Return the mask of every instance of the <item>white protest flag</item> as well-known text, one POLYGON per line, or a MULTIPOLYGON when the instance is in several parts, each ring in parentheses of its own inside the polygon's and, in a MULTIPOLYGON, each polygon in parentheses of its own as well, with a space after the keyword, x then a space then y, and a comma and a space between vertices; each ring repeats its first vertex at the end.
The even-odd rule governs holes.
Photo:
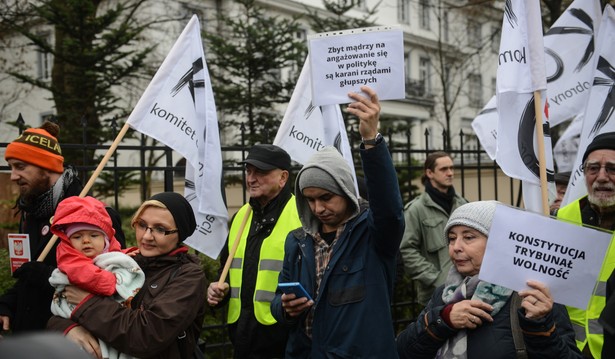
MULTIPOLYGON (((524 188, 534 186, 526 186, 525 182, 540 186, 540 166, 539 159, 543 157, 548 179, 554 188, 552 150, 546 111, 540 114, 542 119, 544 136, 541 140, 536 137, 536 119, 535 92, 539 92, 541 103, 537 108, 546 109, 545 93, 546 80, 540 6, 536 0, 506 0, 497 74, 497 105, 499 118, 497 133, 506 133, 508 136, 498 136, 497 140, 496 159, 503 171, 509 176, 524 181, 524 188), (538 153, 539 146, 538 141, 543 141, 545 154, 538 153)), ((524 189, 524 200, 527 209, 543 213, 543 209, 527 205, 536 201, 524 189)))
POLYGON ((339 105, 313 106, 312 99, 310 74, 311 68, 309 57, 305 60, 304 65, 284 116, 273 143, 286 150, 294 161, 303 164, 315 153, 325 146, 334 146, 346 160, 355 179, 355 190, 357 183, 352 154, 342 114, 339 105))
POLYGON ((471 125, 479 141, 491 160, 495 160, 496 156, 497 138, 497 127, 498 123, 497 104, 496 96, 493 96, 471 123, 471 125))
POLYGON ((547 90, 549 109, 549 122, 552 127, 583 113, 589 95, 592 79, 596 54, 595 47, 601 16, 601 9, 599 0, 575 0, 557 20, 544 36, 544 43, 546 58, 547 90))
MULTIPOLYGON (((547 78, 547 88, 550 128, 558 125, 583 113, 587 101, 592 80, 595 49, 595 38, 598 32, 601 14, 599 0, 575 0, 557 20, 544 36, 545 62, 547 78), (569 46, 572 42, 576 46, 569 46)), ((491 158, 495 160, 495 150, 498 115, 493 111, 496 107, 494 97, 489 102, 479 113, 471 124, 481 144, 491 158)), ((562 171, 561 161, 556 161, 558 168, 562 171)))
POLYGON ((553 152, 554 160, 558 167, 558 172, 572 171, 572 170, 579 146, 579 142, 583 124, 583 115, 581 114, 573 119, 564 132, 559 138, 554 147, 553 152))
POLYGON ((615 121, 612 120, 615 109, 615 45, 615 12, 611 6, 607 5, 604 10, 597 43, 597 58, 589 100, 586 106, 577 155, 575 160, 566 194, 562 202, 562 206, 571 202, 587 194, 584 176, 582 170, 582 157, 588 145, 598 134, 615 131, 615 121))
POLYGON ((222 197, 222 161, 215 105, 203 49, 198 18, 195 14, 186 26, 155 75, 129 117, 127 123, 136 130, 166 144, 186 158, 186 186, 184 194, 193 208, 197 221, 197 228, 193 235, 184 242, 212 258, 216 258, 225 242, 228 231, 228 213, 222 197))

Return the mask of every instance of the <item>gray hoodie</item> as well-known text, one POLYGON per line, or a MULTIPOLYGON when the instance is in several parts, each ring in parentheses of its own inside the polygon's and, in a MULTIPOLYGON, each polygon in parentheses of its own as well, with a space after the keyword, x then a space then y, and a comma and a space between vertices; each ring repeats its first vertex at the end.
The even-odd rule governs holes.
POLYGON ((342 190, 353 208, 352 215, 348 218, 351 219, 360 213, 359 201, 355 189, 354 181, 352 173, 346 161, 335 147, 328 146, 316 153, 308 160, 298 174, 295 183, 295 193, 298 212, 304 231, 312 235, 318 232, 320 224, 319 219, 313 215, 308 202, 301 192, 299 185, 299 180, 305 170, 312 167, 321 169, 331 175, 338 185, 342 190))

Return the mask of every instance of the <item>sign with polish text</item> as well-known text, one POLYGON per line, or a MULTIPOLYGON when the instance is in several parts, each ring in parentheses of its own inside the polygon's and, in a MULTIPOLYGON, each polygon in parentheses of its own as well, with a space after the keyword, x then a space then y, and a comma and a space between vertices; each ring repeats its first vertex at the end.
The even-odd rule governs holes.
POLYGON ((528 289, 527 280, 534 280, 544 283, 549 289, 554 301, 565 305, 585 309, 594 290, 603 261, 611 240, 611 233, 558 220, 532 212, 498 204, 494 216, 479 276, 481 280, 503 286, 517 291, 528 289))
POLYGON ((403 99, 405 95, 405 86, 403 40, 403 33, 400 26, 382 26, 314 34, 308 37, 309 55, 312 70, 311 74, 313 105, 318 106, 348 103, 352 101, 348 96, 348 92, 361 92, 360 87, 365 85, 375 90, 380 100, 395 99, 403 99))

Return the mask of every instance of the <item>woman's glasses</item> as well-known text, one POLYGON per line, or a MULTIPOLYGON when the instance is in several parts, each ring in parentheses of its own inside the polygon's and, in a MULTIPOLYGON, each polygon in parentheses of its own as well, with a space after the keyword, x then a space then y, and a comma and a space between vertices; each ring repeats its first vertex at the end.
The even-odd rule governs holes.
POLYGON ((146 232, 147 230, 151 230, 152 235, 157 236, 166 236, 171 234, 176 233, 180 230, 176 229, 168 230, 167 229, 161 226, 159 226, 149 227, 146 222, 142 221, 143 220, 139 220, 135 222, 135 229, 136 229, 142 232, 146 232))

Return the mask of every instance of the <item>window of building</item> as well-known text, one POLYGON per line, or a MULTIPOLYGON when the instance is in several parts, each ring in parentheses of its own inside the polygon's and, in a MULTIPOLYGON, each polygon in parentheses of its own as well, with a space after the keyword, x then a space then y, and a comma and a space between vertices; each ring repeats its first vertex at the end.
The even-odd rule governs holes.
POLYGON ((410 24, 410 0, 398 0, 398 21, 403 24, 410 24))
MULTIPOLYGON (((53 63, 53 58, 52 54, 48 52, 43 49, 39 48, 37 51, 37 76, 38 80, 45 81, 51 81, 51 74, 53 63)), ((39 36, 44 39, 47 43, 51 43, 51 37, 48 33, 39 34, 39 36)))
POLYGON ((50 121, 55 122, 55 116, 53 112, 45 112, 40 114, 40 122, 41 124, 46 121, 50 121))
POLYGON ((475 48, 480 48, 482 40, 482 33, 481 24, 469 18, 468 23, 468 46, 475 48))
POLYGON ((411 56, 412 54, 410 49, 409 51, 407 51, 404 57, 404 68, 406 80, 411 78, 411 56))
MULTIPOLYGON (((298 29, 295 33, 295 39, 302 42, 307 43, 307 30, 303 29, 298 29)), ((301 69, 302 64, 293 64, 291 71, 298 73, 302 70, 301 69)), ((299 51, 298 49, 297 52, 299 51)))
POLYGON ((482 83, 482 79, 480 74, 471 74, 468 79, 469 89, 468 95, 469 105, 475 108, 482 108, 483 104, 482 83))
POLYGON ((423 29, 429 30, 430 28, 430 7, 429 0, 419 0, 419 7, 420 27, 423 29))
POLYGON ((451 71, 451 70, 448 66, 444 71, 444 77, 445 81, 444 88, 444 94, 447 100, 448 105, 449 103, 450 105, 452 101, 451 96, 451 92, 450 90, 452 86, 451 71))
POLYGON ((496 25, 492 25, 491 28, 491 49, 493 53, 499 53, 499 51, 501 36, 500 28, 496 25))
POLYGON ((365 10, 367 9, 366 0, 353 0, 353 3, 355 7, 361 10, 365 10))
POLYGON ((427 57, 421 57, 419 61, 419 79, 426 93, 431 93, 430 75, 431 69, 430 59, 427 57))
POLYGON ((443 34, 442 35, 444 42, 448 43, 450 41, 449 34, 449 13, 448 11, 444 11, 442 15, 443 26, 442 27, 443 34))

